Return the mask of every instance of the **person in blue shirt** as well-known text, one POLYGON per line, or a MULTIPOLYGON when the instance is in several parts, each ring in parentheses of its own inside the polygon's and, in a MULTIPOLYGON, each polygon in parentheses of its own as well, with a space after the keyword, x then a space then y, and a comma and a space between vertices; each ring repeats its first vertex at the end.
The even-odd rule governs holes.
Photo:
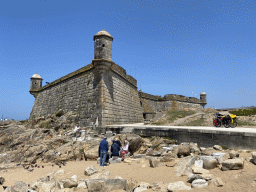
POLYGON ((111 147, 111 157, 115 156, 119 157, 119 154, 120 148, 117 142, 117 141, 114 140, 112 141, 113 143, 111 147))
POLYGON ((105 135, 104 138, 100 143, 99 147, 100 157, 100 166, 104 167, 104 164, 106 160, 107 154, 109 147, 107 140, 106 141, 107 137, 105 135))

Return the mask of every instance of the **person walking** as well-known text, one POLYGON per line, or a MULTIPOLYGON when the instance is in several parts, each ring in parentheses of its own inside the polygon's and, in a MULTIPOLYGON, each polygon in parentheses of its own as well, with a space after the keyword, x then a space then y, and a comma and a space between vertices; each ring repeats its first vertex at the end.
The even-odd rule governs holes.
POLYGON ((103 140, 101 141, 99 146, 100 158, 100 166, 104 167, 104 162, 105 164, 107 154, 109 147, 108 143, 106 139, 107 139, 106 135, 105 135, 103 140))
POLYGON ((111 159, 114 155, 115 156, 119 157, 119 154, 120 148, 117 142, 118 141, 113 140, 112 142, 114 143, 111 145, 111 159))

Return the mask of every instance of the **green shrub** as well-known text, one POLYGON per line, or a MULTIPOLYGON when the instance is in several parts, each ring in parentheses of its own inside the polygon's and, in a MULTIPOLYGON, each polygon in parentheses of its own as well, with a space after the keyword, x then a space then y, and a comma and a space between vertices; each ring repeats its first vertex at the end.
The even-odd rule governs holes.
POLYGON ((228 148, 224 146, 221 145, 221 146, 223 150, 227 150, 228 148))
POLYGON ((152 123, 154 125, 164 125, 165 123, 166 122, 161 121, 152 123))
POLYGON ((84 149, 79 149, 79 150, 82 154, 84 151, 84 149))
POLYGON ((152 145, 152 147, 150 148, 154 149, 158 148, 160 144, 156 144, 158 145, 152 145))
POLYGON ((243 121, 239 121, 241 120, 237 121, 237 125, 240 126, 255 126, 255 124, 249 122, 243 121))
POLYGON ((46 123, 42 123, 40 124, 40 128, 48 128, 49 127, 49 123, 47 121, 46 123))
POLYGON ((172 140, 176 140, 169 137, 162 137, 163 139, 172 140))
POLYGON ((249 109, 241 109, 232 111, 228 111, 231 113, 238 116, 245 116, 256 115, 256 106, 255 108, 249 109))
POLYGON ((185 111, 187 110, 180 110, 172 109, 170 110, 169 110, 167 114, 168 118, 169 121, 172 122, 177 119, 180 118, 184 118, 184 117, 192 115, 196 113, 196 112, 191 110, 185 111))
POLYGON ((63 111, 61 110, 60 110, 55 114, 58 118, 59 117, 63 115, 63 111))

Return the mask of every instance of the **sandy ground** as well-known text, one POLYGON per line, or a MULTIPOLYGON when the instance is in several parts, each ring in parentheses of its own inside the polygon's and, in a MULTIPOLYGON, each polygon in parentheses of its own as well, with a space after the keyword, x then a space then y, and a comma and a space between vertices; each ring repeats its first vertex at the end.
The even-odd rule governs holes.
MULTIPOLYGON (((77 179, 89 179, 89 176, 84 176, 84 169, 90 165, 94 165, 98 169, 102 170, 102 173, 109 171, 111 172, 109 178, 114 178, 118 175, 124 179, 134 179, 140 182, 146 182, 152 184, 158 181, 161 181, 169 184, 170 182, 183 181, 189 186, 190 184, 186 182, 188 176, 179 177, 175 175, 173 167, 165 167, 150 168, 148 161, 143 162, 139 163, 134 162, 130 164, 124 163, 116 164, 112 164, 103 168, 102 168, 94 161, 71 161, 66 164, 67 165, 60 168, 57 166, 52 167, 52 163, 44 163, 40 164, 40 167, 44 164, 44 168, 37 168, 32 172, 30 172, 25 169, 21 167, 12 169, 4 170, 0 171, 0 176, 3 176, 5 179, 4 186, 9 186, 13 185, 17 181, 24 181, 30 183, 38 179, 43 176, 47 176, 47 174, 53 171, 57 171, 61 169, 65 169, 65 174, 56 176, 57 179, 62 179, 68 178, 74 175, 77 175, 77 179), (144 163, 147 166, 143 168, 144 163)), ((193 189, 190 191, 203 192, 217 192, 215 191, 226 192, 236 191, 243 192, 251 192, 256 191, 256 183, 253 187, 254 180, 256 177, 256 165, 253 164, 247 161, 243 161, 245 162, 244 169, 240 170, 221 171, 218 167, 209 171, 215 177, 219 177, 224 181, 224 186, 222 187, 209 186, 201 189, 193 189)), ((244 152, 240 153, 240 157, 246 158, 247 157, 251 157, 251 153, 244 152)), ((224 152, 228 153, 230 150, 223 151, 224 152)), ((75 190, 78 191, 85 191, 84 189, 82 190, 75 190)), ((150 189, 146 191, 154 191, 150 189)), ((0 190, 4 190, 1 188, 0 190)))

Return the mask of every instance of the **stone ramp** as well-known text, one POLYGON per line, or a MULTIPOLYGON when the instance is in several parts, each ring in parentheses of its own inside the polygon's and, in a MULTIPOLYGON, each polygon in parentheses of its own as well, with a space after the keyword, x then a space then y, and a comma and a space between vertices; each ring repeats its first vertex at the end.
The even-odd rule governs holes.
POLYGON ((180 118, 176 120, 172 123, 168 124, 171 125, 178 125, 184 122, 185 121, 187 121, 188 124, 190 121, 193 121, 198 119, 202 117, 203 117, 204 113, 195 113, 197 114, 190 115, 183 118, 180 118))
POLYGON ((152 120, 152 122, 156 122, 157 121, 165 116, 167 112, 156 112, 155 116, 152 120))

